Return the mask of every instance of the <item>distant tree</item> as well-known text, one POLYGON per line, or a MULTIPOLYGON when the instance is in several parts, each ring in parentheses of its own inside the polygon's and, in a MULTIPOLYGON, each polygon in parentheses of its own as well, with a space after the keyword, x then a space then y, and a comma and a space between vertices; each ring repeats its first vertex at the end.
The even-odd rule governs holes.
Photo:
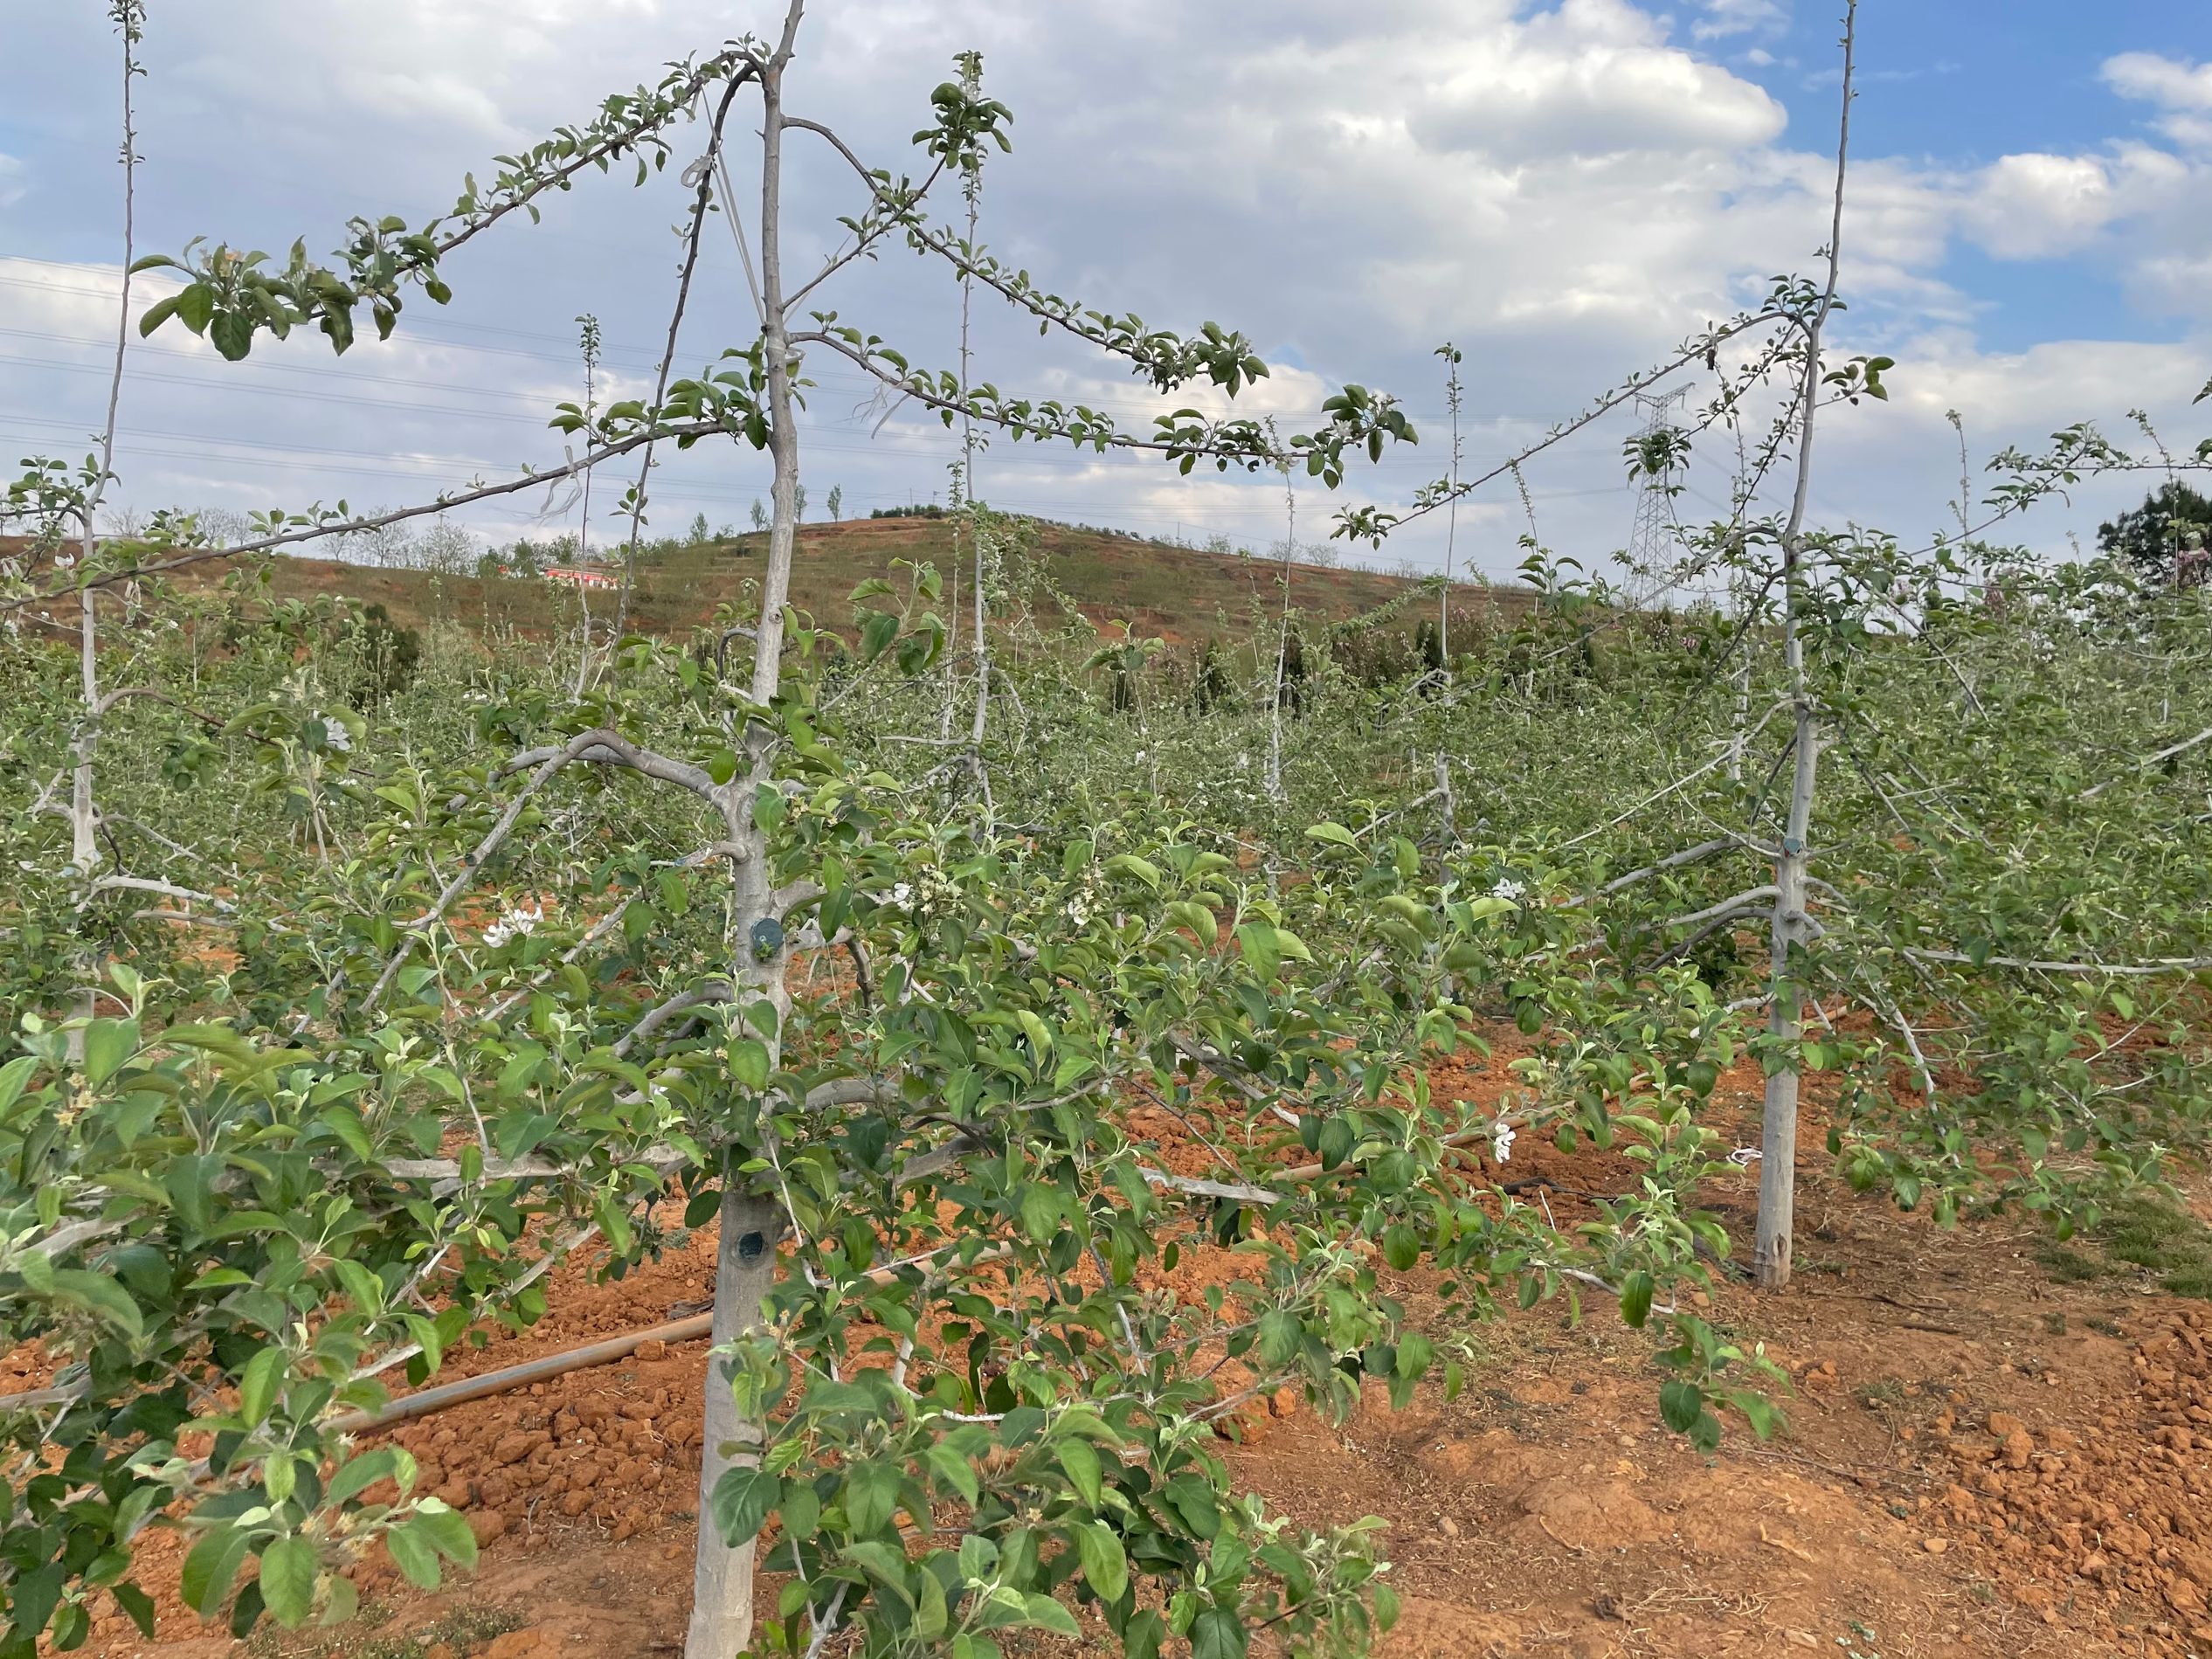
POLYGON ((708 521, 703 512, 695 514, 689 528, 687 539, 693 546, 703 543, 710 539, 710 532, 708 521))
POLYGON ((794 486, 793 496, 795 522, 803 522, 807 502, 807 493, 804 485, 794 486))
POLYGON ((841 518, 842 497, 841 484, 831 487, 826 500, 826 505, 829 520, 835 522, 841 518))
POLYGON ((752 501, 750 511, 750 517, 752 529, 757 532, 764 532, 768 529, 770 522, 769 515, 761 500, 757 497, 752 501))
POLYGON ((2185 482, 2171 480, 2146 497, 2143 505, 2099 526, 2097 543, 2101 551, 2125 556, 2146 581, 2160 586, 2172 585, 2188 577, 2182 555, 2212 540, 2212 501, 2185 482))
POLYGON ((475 540, 466 529, 440 514, 412 544, 411 562, 415 568, 442 574, 459 575, 468 568, 475 554, 475 540))
POLYGON ((715 539, 720 542, 728 542, 735 539, 736 532, 733 525, 724 523, 715 531, 715 539))

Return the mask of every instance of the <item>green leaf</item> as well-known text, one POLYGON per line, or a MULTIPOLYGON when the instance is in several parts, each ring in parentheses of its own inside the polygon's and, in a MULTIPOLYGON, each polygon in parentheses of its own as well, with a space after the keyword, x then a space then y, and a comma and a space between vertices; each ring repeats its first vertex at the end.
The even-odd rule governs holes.
POLYGON ((177 313, 177 308, 183 303, 183 291, 159 300, 146 308, 146 315, 140 319, 140 337, 142 341, 177 313))
POLYGON ((140 1033, 135 1020, 98 1018, 88 1022, 83 1032, 83 1072, 87 1083, 95 1088, 113 1075, 136 1049, 140 1033))
POLYGON ((268 1612, 287 1628, 295 1628, 305 1623, 311 1612, 319 1566, 316 1549, 310 1540, 297 1534, 273 1540, 261 1555, 259 1579, 263 1600, 268 1612))
POLYGON ((140 1310, 121 1286, 107 1276, 79 1269, 57 1269, 52 1272, 51 1295, 54 1299, 79 1306, 114 1327, 128 1338, 136 1339, 144 1334, 140 1310))
POLYGON ((1273 980, 1279 971, 1283 953, 1277 929, 1262 923, 1248 923, 1238 926, 1235 936, 1245 960, 1255 976, 1264 982, 1273 980))
POLYGON ((1119 1600, 1128 1584, 1128 1566, 1124 1548, 1118 1536, 1104 1522, 1092 1522, 1075 1528, 1075 1540, 1086 1580, 1103 1601, 1109 1603, 1119 1600))
POLYGON ((381 1479, 396 1475, 398 1461, 394 1448, 385 1446, 352 1458, 335 1474, 323 1497, 326 1504, 333 1508, 342 1505, 381 1479))
POLYGON ((980 1490, 978 1476, 968 1457, 944 1441, 936 1441, 923 1451, 923 1461, 940 1480, 971 1505, 977 1502, 980 1490))
POLYGON ((258 1426, 268 1416, 286 1367, 287 1356, 283 1349, 273 1344, 258 1351, 247 1365, 240 1384, 240 1416, 250 1425, 258 1426))
POLYGON ((1088 1506, 1096 1511, 1103 1497, 1102 1466, 1097 1451, 1088 1441, 1071 1438, 1061 1441, 1056 1449, 1058 1460, 1071 1483, 1088 1506))
POLYGON ((196 335, 204 334, 213 315, 216 295, 212 287, 204 282, 193 282, 179 294, 178 315, 196 335))
POLYGON ((180 1592, 184 1602, 204 1618, 211 1617, 220 1608, 251 1545, 250 1534, 225 1524, 211 1530, 198 1539, 187 1554, 180 1573, 180 1592))
POLYGON ((1136 855, 1124 854, 1113 856, 1104 861, 1103 868, 1109 874, 1132 876, 1156 892, 1159 889, 1162 879, 1160 870, 1150 861, 1136 855))
POLYGON ((847 1545, 840 1552, 846 1559, 854 1562, 895 1594, 902 1602, 911 1607, 914 1600, 907 1585, 909 1560, 902 1551, 881 1540, 862 1540, 847 1545))
MULTIPOLYGON (((17 1633, 34 1635, 44 1630, 61 1599, 65 1582, 63 1563, 55 1560, 16 1579, 11 1587, 13 1623, 17 1633)), ((12 1651, 28 1656, 37 1654, 38 1643, 27 1641, 19 1645, 10 1642, 12 1651)))
POLYGON ((740 1086, 753 1093, 764 1091, 771 1071, 771 1057, 765 1045, 754 1039, 742 1039, 729 1044, 728 1054, 728 1062, 731 1074, 740 1086))
POLYGON ((1028 1626, 1046 1629, 1070 1639, 1079 1639, 1082 1635, 1081 1628, 1069 1610, 1050 1595, 1033 1593, 1024 1597, 1025 1616, 1023 1622, 1028 1626))
POLYGON ((434 1590, 439 1586, 441 1573, 435 1550, 428 1538, 412 1524, 393 1528, 384 1533, 384 1543, 391 1559, 408 1580, 424 1590, 434 1590))
POLYGON ((897 638, 900 619, 895 614, 880 612, 869 612, 862 626, 861 643, 861 654, 864 661, 874 661, 897 638))
POLYGON ((225 311, 214 316, 210 337, 218 352, 226 361, 235 362, 244 359, 250 352, 254 329, 252 321, 240 311, 225 311))
POLYGON ((1375 1586, 1373 1605, 1376 1627, 1379 1633, 1387 1633, 1397 1622, 1400 1614, 1400 1600, 1395 1591, 1387 1584, 1379 1584, 1375 1586))
POLYGON ((854 1533, 862 1536, 877 1532, 888 1526, 897 1503, 900 1478, 897 1468, 882 1461, 867 1460, 852 1466, 848 1471, 845 1492, 845 1509, 854 1533))
POLYGON ((1189 900, 1175 900, 1165 906, 1165 917, 1171 923, 1188 929, 1209 950, 1218 939, 1218 923, 1213 913, 1203 906, 1189 900))
POLYGON ((1382 1241, 1383 1253, 1389 1266, 1396 1270, 1404 1271, 1412 1268, 1421 1257, 1421 1242, 1419 1234, 1411 1227, 1400 1222, 1385 1230, 1382 1241))
POLYGON ((1623 1282, 1621 1296, 1621 1309, 1623 1318, 1630 1326, 1640 1329, 1645 1325, 1652 1305, 1656 1287, 1652 1275, 1646 1270, 1639 1269, 1629 1274, 1623 1282))
POLYGON ((1192 1659, 1244 1659, 1248 1648, 1248 1635, 1233 1608, 1211 1604, 1199 1611, 1190 1630, 1192 1659))
POLYGON ((1662 1417, 1669 1427, 1678 1433, 1688 1434, 1704 1413, 1704 1393, 1697 1385, 1680 1379, 1672 1379, 1662 1384, 1660 1393, 1660 1406, 1662 1417))
POLYGON ((1309 827, 1305 833, 1309 838, 1329 845, 1356 849, 1358 844, 1357 839, 1348 828, 1334 821, 1325 821, 1309 827))
POLYGON ((1033 1241, 1040 1245, 1049 1244, 1061 1231, 1063 1213, 1061 1199, 1054 1189, 1043 1182, 1029 1182, 1023 1188, 1020 1202, 1020 1214, 1024 1229, 1033 1241))
POLYGON ((384 1288, 377 1275, 361 1263, 348 1258, 341 1258, 333 1264, 333 1269, 344 1285, 349 1295, 365 1317, 373 1319, 382 1316, 384 1305, 384 1288))
POLYGON ((0 1117, 3 1117, 24 1090, 38 1063, 35 1056, 24 1054, 0 1067, 0 1117))
POLYGON ((812 1538, 819 1528, 820 1517, 820 1502, 811 1483, 794 1478, 784 1481, 778 1503, 786 1535, 795 1538, 812 1538))
POLYGON ((727 1469, 717 1481, 710 1499, 710 1515, 724 1543, 732 1549, 747 1543, 757 1536, 778 1500, 782 1483, 777 1476, 757 1467, 727 1469))
POLYGON ((153 1637, 156 1608, 153 1598, 134 1583, 127 1581, 108 1586, 108 1593, 143 1636, 149 1639, 153 1637))
POLYGON ((926 1642, 933 1642, 944 1634, 949 1622, 949 1609, 944 1588, 936 1573, 924 1568, 918 1575, 921 1594, 915 1618, 915 1634, 926 1642))
POLYGON ((465 1569, 474 1566, 478 1552, 474 1536, 465 1516, 434 1498, 425 1498, 410 1528, 420 1532, 439 1552, 452 1559, 465 1569))

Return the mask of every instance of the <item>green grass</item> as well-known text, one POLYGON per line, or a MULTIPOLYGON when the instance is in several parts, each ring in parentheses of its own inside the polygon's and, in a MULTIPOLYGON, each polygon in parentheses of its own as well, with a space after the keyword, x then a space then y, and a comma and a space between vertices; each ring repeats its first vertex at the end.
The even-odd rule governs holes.
POLYGON ((2160 1288, 2173 1295, 2212 1300, 2212 1229, 2184 1210, 2155 1197, 2136 1197, 2125 1201, 2070 1244, 2050 1244, 2037 1253, 2040 1263, 2052 1278, 2062 1282, 2084 1283, 2126 1274, 2132 1269, 2154 1279, 2160 1288))
POLYGON ((363 1641, 363 1628, 389 1616, 389 1609, 365 1602, 361 1613, 349 1624, 326 1635, 302 1639, 287 1636, 266 1618, 245 1646, 250 1659, 422 1659, 431 1649, 442 1644, 456 1653, 464 1653, 520 1628, 527 1621, 518 1608, 494 1606, 460 1607, 411 1632, 363 1641))

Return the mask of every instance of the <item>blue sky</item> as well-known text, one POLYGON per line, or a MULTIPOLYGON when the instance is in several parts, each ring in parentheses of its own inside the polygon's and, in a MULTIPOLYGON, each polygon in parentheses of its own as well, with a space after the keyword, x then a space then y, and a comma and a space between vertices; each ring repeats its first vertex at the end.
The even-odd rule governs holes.
MULTIPOLYGON (((1469 458, 1501 457, 1786 270, 1812 271, 1824 234, 1835 119, 1837 7, 1825 0, 1376 0, 1352 11, 1325 1, 845 0, 811 13, 793 89, 802 106, 895 167, 955 50, 981 47, 990 89, 1014 107, 1016 149, 986 176, 983 236, 1053 289, 1178 328, 1212 319, 1248 330, 1279 366, 1250 404, 1295 425, 1345 379, 1388 388, 1414 412, 1426 442, 1350 481, 1345 495, 1399 503, 1444 467, 1439 340, 1467 349, 1469 458)), ((2063 6, 2050 0, 1869 0, 1863 8, 1840 348, 1895 355, 1892 402, 1840 414, 1814 497, 1818 514, 1915 532, 1943 522, 1958 472, 1946 410, 1960 409, 1977 455, 2091 418, 2120 432, 2136 405, 2192 442, 2207 423, 2188 399, 2212 372, 2212 87, 2204 0, 2063 6)), ((226 0, 222 7, 153 7, 142 92, 141 250, 174 251, 197 233, 267 248, 333 246, 351 212, 433 213, 485 158, 587 113, 603 93, 770 16, 759 3, 474 0, 226 0)), ((452 308, 411 307, 399 338, 332 360, 313 340, 264 349, 235 369, 170 330, 136 358, 124 399, 123 505, 391 504, 561 455, 545 411, 577 391, 573 317, 601 317, 617 395, 641 390, 666 321, 678 198, 673 176, 642 191, 598 179, 457 259, 452 308)), ((0 59, 0 445, 79 454, 97 413, 115 278, 114 45, 95 8, 14 3, 0 59)), ((1282 533, 1277 485, 1001 445, 983 463, 985 493, 1011 509, 1260 547, 1282 533)), ((840 483, 850 511, 941 493, 953 445, 936 422, 875 404, 853 372, 823 370, 805 461, 816 501, 840 483)), ((1600 560, 1634 519, 1619 460, 1623 415, 1529 469, 1544 538, 1600 560)), ((956 360, 957 291, 900 254, 845 278, 830 303, 935 366, 956 360)), ((977 327, 979 371, 1005 386, 1102 403, 1141 426, 1155 406, 1120 373, 985 309, 977 327)), ((741 522, 766 472, 750 453, 715 449, 674 460, 656 480, 655 525, 741 522)), ((688 368, 747 335, 742 284, 727 243, 709 248, 682 355, 688 368)), ((803 151, 795 160, 788 232, 800 259, 827 250, 853 193, 836 169, 803 151)), ((1458 558, 1507 576, 1524 518, 1510 487, 1462 514, 1458 558)), ((2052 546, 2110 513, 2117 485, 2053 508, 2022 532, 2052 546)), ((1725 496, 1732 445, 1700 449, 1691 501, 1725 496)), ((1369 556, 1433 568, 1443 550, 1433 524, 1369 556)), ((472 522, 487 536, 532 527, 511 507, 472 522)), ((1304 536, 1335 506, 1313 487, 1299 510, 1304 536)))
MULTIPOLYGON (((2212 40, 2212 12, 2202 0, 2126 0, 2118 5, 2084 5, 2060 0, 1940 0, 1914 4, 1875 2, 1861 9, 1859 31, 1863 73, 1856 117, 1864 141, 1887 154, 1917 154, 1953 167, 1987 165, 2012 152, 2091 150, 2116 136, 2142 133, 2153 126, 2153 111, 2118 93, 2099 72, 2105 61, 2126 51, 2186 56, 2191 47, 2212 40)), ((2119 276, 2097 259, 2000 260, 1963 243, 1953 247, 1939 274, 1984 303, 1979 328, 1986 346, 2012 351, 2090 325, 2112 337, 2177 342, 2188 333, 2185 315, 2128 304, 2119 276)), ((1723 56, 1788 108, 1793 133, 1807 140, 1835 122, 1837 24, 1833 7, 1799 5, 1771 32, 1757 31, 1773 65, 1745 62, 1741 50, 1723 56)))

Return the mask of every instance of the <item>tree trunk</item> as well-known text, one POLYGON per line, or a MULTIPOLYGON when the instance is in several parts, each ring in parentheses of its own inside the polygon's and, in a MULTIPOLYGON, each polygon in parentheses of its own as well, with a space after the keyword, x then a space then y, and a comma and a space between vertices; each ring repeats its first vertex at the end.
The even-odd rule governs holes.
MULTIPOLYGON (((1836 299, 1855 67, 1856 0, 1846 0, 1841 121, 1825 290, 1805 329, 1805 359, 1799 394, 1799 438, 1795 485, 1790 514, 1781 537, 1785 660, 1794 713, 1794 774, 1788 816, 1775 862, 1775 896, 1771 921, 1770 1033, 1781 1044, 1794 1044, 1801 1032, 1802 952, 1818 933, 1807 914, 1807 840, 1815 797, 1818 755, 1817 712, 1808 679, 1801 627, 1802 566, 1821 370, 1821 335, 1836 299)), ((1762 1122, 1760 1199, 1753 1247, 1757 1283, 1768 1290, 1786 1288, 1791 1277, 1800 1075, 1794 1054, 1779 1056, 1766 1079, 1762 1122)))
MULTIPOLYGON (((773 509, 750 688, 755 703, 771 704, 779 690, 784 619, 798 521, 798 452, 780 255, 780 176, 783 139, 782 74, 791 59, 805 0, 791 0, 779 45, 757 76, 763 101, 763 189, 760 243, 763 351, 768 384, 773 509)), ((729 1548, 715 1531, 711 1517, 711 1493, 727 1469, 750 1466, 763 1437, 763 1425, 741 1420, 722 1358, 713 1358, 706 1384, 694 1600, 684 1659, 731 1659, 751 1646, 756 1545, 729 1548)), ((772 1070, 780 1063, 782 1032, 791 1006, 784 983, 790 951, 767 866, 767 839, 752 817, 757 789, 773 783, 771 731, 751 722, 742 736, 749 764, 719 794, 733 852, 730 917, 736 1008, 765 1002, 776 1017, 764 1033, 772 1070)), ((757 1325, 774 1280, 785 1210, 775 1197, 740 1185, 734 1172, 726 1176, 722 1197, 713 1340, 716 1351, 757 1325)))
MULTIPOLYGON (((1808 940, 1812 929, 1806 910, 1806 841, 1815 791, 1819 736, 1811 702, 1801 695, 1797 709, 1794 781, 1786 833, 1775 868, 1778 895, 1773 910, 1770 1032, 1779 1041, 1794 1041, 1801 1032, 1802 997, 1791 953, 1808 940)), ((1762 1126, 1760 1192, 1753 1261, 1759 1286, 1772 1290, 1786 1288, 1792 1275, 1794 1179, 1801 1075, 1794 1062, 1773 1071, 1766 1078, 1762 1126)))
POLYGON ((781 1207, 773 1199, 743 1192, 731 1185, 722 1192, 710 1359, 704 1405, 702 1450, 699 1492, 699 1536, 693 1605, 685 1649, 688 1659, 729 1659, 748 1649, 752 1631, 755 1551, 750 1542, 735 1550, 725 1546, 713 1531, 710 1503, 716 1485, 727 1469, 756 1466, 762 1437, 761 1426, 741 1419, 722 1356, 724 1347, 759 1325, 764 1301, 773 1287, 783 1218, 781 1207))

